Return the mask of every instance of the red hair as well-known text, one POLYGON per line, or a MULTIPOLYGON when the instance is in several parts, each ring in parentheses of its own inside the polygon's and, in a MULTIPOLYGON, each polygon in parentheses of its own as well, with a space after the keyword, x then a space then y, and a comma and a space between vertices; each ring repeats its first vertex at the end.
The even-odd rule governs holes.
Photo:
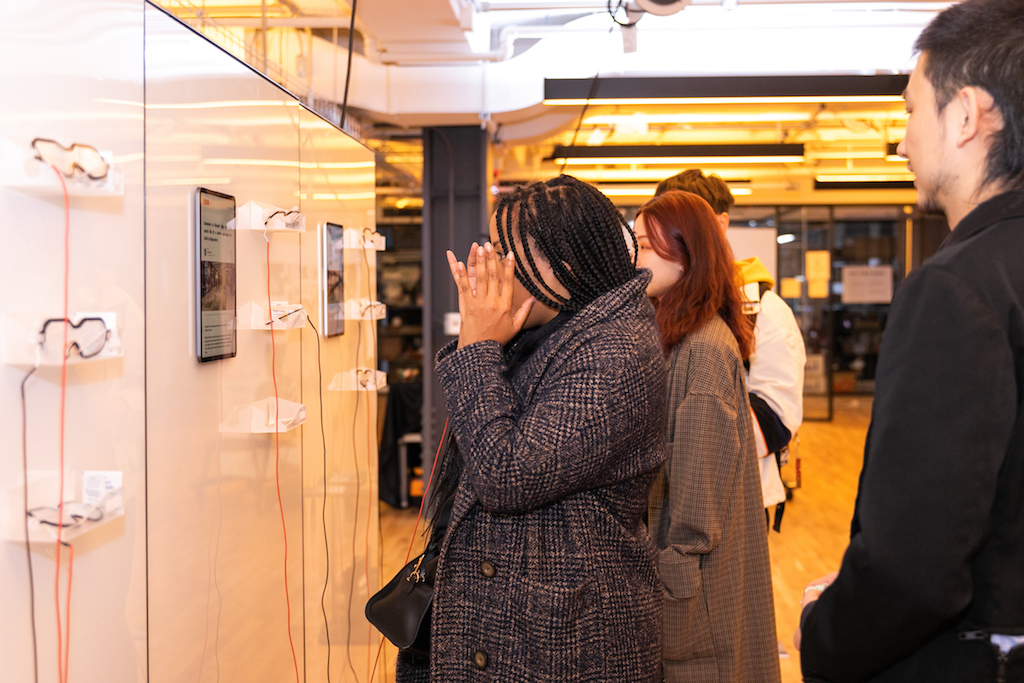
POLYGON ((648 201, 637 213, 643 215, 651 247, 659 257, 683 265, 683 272, 679 280, 655 301, 657 321, 666 355, 687 334, 699 328, 719 314, 736 338, 742 358, 746 359, 753 351, 753 327, 749 318, 743 314, 736 269, 731 248, 709 204, 698 195, 681 191, 670 191, 648 201))

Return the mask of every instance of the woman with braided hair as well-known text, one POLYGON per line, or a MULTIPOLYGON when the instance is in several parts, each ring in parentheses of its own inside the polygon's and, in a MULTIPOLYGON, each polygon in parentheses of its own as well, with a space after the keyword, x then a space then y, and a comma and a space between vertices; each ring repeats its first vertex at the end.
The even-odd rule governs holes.
POLYGON ((458 338, 437 354, 437 374, 445 394, 455 443, 446 450, 435 500, 431 541, 441 547, 435 583, 429 657, 418 660, 404 651, 399 660, 397 681, 550 681, 643 683, 661 681, 661 589, 655 565, 655 549, 641 520, 650 486, 664 458, 660 431, 664 416, 665 369, 651 305, 644 291, 651 276, 635 267, 636 241, 614 205, 596 189, 567 175, 525 187, 501 198, 490 226, 491 242, 471 248, 466 265, 448 253, 452 275, 458 287, 462 327, 458 338))

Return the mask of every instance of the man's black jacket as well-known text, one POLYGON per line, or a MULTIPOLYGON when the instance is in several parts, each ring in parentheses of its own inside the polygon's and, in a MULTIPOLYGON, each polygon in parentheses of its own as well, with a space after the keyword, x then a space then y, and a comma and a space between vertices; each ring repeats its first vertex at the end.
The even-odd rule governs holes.
MULTIPOLYGON (((995 682, 997 658, 987 633, 1024 634, 1024 314, 1024 191, 1013 191, 984 202, 961 221, 934 256, 907 278, 895 297, 881 348, 875 399, 851 535, 838 578, 805 617, 801 657, 805 681, 995 682)), ((1013 652, 1008 681, 1024 681, 1024 647, 1013 652)))

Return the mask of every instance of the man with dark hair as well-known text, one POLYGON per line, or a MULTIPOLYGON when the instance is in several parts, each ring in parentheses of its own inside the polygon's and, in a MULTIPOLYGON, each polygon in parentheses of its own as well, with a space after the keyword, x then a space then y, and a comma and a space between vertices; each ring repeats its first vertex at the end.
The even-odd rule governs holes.
POLYGON ((915 173, 919 205, 944 211, 953 230, 933 257, 911 274, 896 294, 881 348, 875 400, 848 549, 839 572, 809 585, 805 592, 801 649, 803 675, 807 681, 908 681, 923 682, 1024 681, 1024 45, 1024 2, 1020 0, 967 0, 944 11, 923 31, 915 46, 920 56, 905 93, 909 122, 899 150, 915 173))
MULTIPOLYGON (((754 350, 747 360, 746 381, 752 410, 759 460, 763 502, 766 509, 776 508, 774 529, 779 532, 786 499, 786 491, 779 471, 788 456, 788 444, 802 422, 803 408, 803 384, 806 355, 802 334, 791 309, 772 289, 774 282, 769 271, 756 256, 735 262, 737 275, 742 281, 741 295, 744 302, 744 312, 754 319, 754 350)), ((729 211, 734 204, 733 195, 724 180, 716 174, 706 175, 699 169, 689 169, 662 181, 656 188, 656 196, 675 189, 699 195, 712 207, 722 231, 726 231, 730 223, 729 211)))

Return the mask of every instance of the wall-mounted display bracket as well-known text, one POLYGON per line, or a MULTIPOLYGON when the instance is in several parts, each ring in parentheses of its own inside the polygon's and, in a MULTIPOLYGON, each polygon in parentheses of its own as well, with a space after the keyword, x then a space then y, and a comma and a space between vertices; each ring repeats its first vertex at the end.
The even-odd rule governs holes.
POLYGON ((349 299, 345 301, 345 316, 346 320, 379 320, 386 318, 387 308, 383 302, 377 301, 371 301, 365 297, 360 299, 349 299))
POLYGON ((305 217, 295 206, 291 209, 286 209, 254 201, 250 201, 238 208, 236 213, 235 228, 239 230, 249 230, 263 232, 284 232, 305 233, 305 217))
POLYGON ((328 391, 379 391, 387 385, 387 373, 369 368, 354 368, 347 371, 336 374, 328 387, 328 391))
MULTIPOLYGON (((0 137, 0 185, 43 196, 63 196, 61 185, 53 171, 47 163, 37 158, 35 150, 29 145, 20 145, 6 137, 0 137)), ((108 165, 108 171, 102 179, 93 180, 83 173, 75 173, 69 177, 65 175, 65 183, 69 196, 124 196, 123 168, 121 164, 112 163, 113 155, 109 150, 97 152, 108 165)))
MULTIPOLYGON (((64 525, 61 531, 61 541, 70 542, 124 515, 124 501, 122 471, 82 471, 65 470, 64 491, 64 525)), ((6 541, 25 543, 25 508, 30 511, 28 518, 28 540, 30 544, 51 544, 56 543, 59 512, 54 503, 54 494, 60 487, 59 471, 29 471, 27 484, 9 488, 0 495, 4 499, 2 504, 8 511, 8 522, 5 532, 6 541), (28 494, 27 507, 25 503, 26 489, 28 494)))
POLYGON ((368 228, 356 229, 348 228, 344 230, 344 244, 345 248, 372 250, 377 251, 384 251, 386 248, 386 239, 383 235, 368 228))
POLYGON ((220 424, 219 431, 223 433, 264 433, 287 432, 303 424, 306 420, 306 412, 305 405, 284 399, 280 399, 270 396, 262 400, 236 407, 225 421, 220 424), (280 419, 275 420, 277 403, 280 407, 280 419))
MULTIPOLYGON (((63 362, 59 346, 63 340, 61 328, 63 324, 60 316, 47 317, 27 314, 0 315, 0 363, 24 368, 61 366, 63 362)), ((67 365, 74 365, 123 357, 124 350, 116 312, 78 312, 69 315, 68 354, 67 365)))
POLYGON ((307 321, 305 308, 301 305, 285 302, 271 301, 271 307, 272 315, 267 315, 266 310, 256 302, 250 302, 241 307, 238 312, 238 329, 261 330, 268 331, 272 329, 276 331, 301 328, 305 326, 307 321))

